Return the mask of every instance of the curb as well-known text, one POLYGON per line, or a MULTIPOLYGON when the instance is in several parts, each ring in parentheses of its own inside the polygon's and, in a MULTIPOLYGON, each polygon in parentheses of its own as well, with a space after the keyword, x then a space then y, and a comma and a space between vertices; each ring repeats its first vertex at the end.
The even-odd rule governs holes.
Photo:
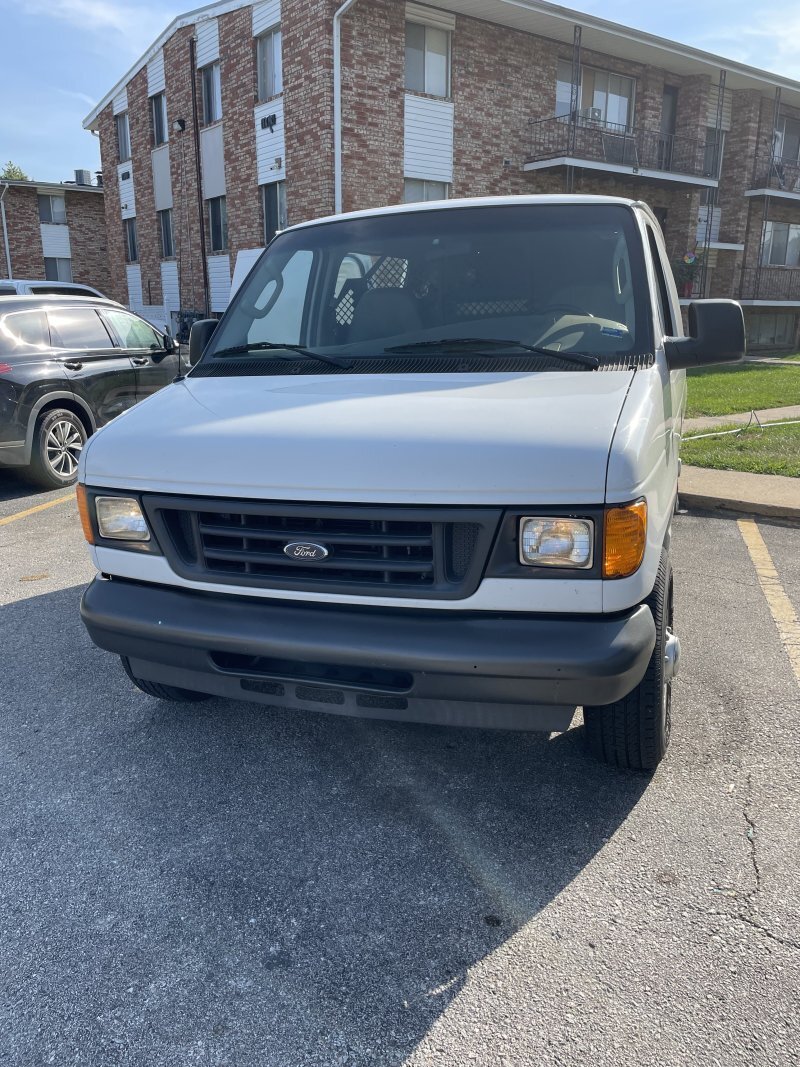
POLYGON ((793 522, 800 523, 800 507, 795 507, 788 505, 774 504, 764 501, 732 499, 714 495, 695 492, 684 492, 679 490, 678 499, 680 508, 687 508, 710 511, 716 510, 734 512, 741 514, 753 514, 771 518, 783 519, 793 522))

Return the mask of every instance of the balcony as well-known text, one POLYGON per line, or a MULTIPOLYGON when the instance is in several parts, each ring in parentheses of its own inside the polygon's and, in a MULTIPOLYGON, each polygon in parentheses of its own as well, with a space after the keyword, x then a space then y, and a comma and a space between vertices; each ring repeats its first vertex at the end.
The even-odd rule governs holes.
POLYGON ((523 169, 529 171, 569 166, 714 188, 718 185, 713 163, 713 146, 702 139, 661 133, 641 128, 630 128, 612 123, 588 121, 584 119, 572 120, 564 116, 530 121, 530 152, 523 169))
POLYGON ((800 268, 792 268, 763 266, 759 267, 742 268, 739 297, 741 301, 753 301, 772 305, 781 303, 800 304, 800 268))
POLYGON ((800 202, 800 160, 767 156, 756 157, 756 163, 753 173, 751 186, 744 195, 751 197, 771 196, 800 202))

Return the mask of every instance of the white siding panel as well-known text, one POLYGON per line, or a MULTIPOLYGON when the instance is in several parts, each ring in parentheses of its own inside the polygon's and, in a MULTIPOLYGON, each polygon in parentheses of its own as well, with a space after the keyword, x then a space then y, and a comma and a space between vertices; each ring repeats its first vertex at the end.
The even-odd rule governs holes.
POLYGON ((428 7, 419 3, 410 2, 406 4, 406 20, 425 24, 448 31, 455 30, 455 16, 451 13, 428 7))
POLYGON ((226 194, 223 128, 222 122, 202 129, 200 133, 201 163, 203 194, 204 199, 222 196, 226 194))
POLYGON ((123 88, 113 99, 112 105, 112 109, 114 116, 128 110, 127 88, 123 88))
POLYGON ((236 258, 231 286, 230 294, 231 298, 239 288, 264 250, 263 246, 262 248, 246 249, 240 250, 236 258))
POLYGON ((69 226, 56 224, 40 224, 41 238, 44 257, 71 258, 71 253, 69 231, 69 226))
POLYGON ((173 208, 173 199, 171 181, 169 145, 164 145, 154 150, 151 153, 155 209, 157 211, 173 208))
POLYGON ((169 325, 170 316, 166 308, 162 305, 144 305, 138 309, 138 313, 157 329, 163 332, 166 326, 169 325))
POLYGON ((148 96, 152 96, 165 90, 165 79, 164 56, 163 48, 156 53, 156 55, 147 63, 148 96))
POLYGON ((254 111, 257 159, 257 184, 265 184, 285 179, 285 135, 283 99, 274 99, 268 103, 257 106, 254 111), (262 128, 262 119, 274 114, 276 119, 273 130, 262 128))
POLYGON ((454 108, 451 102, 429 99, 407 94, 405 100, 404 176, 451 183, 453 176, 453 128, 454 108))
POLYGON ((161 269, 162 291, 164 303, 164 307, 167 312, 176 311, 180 308, 180 293, 179 288, 178 265, 176 262, 161 262, 161 269))
POLYGON ((117 166, 121 212, 121 217, 124 219, 136 216, 135 197, 132 164, 130 160, 117 166))
POLYGON ((280 23, 281 17, 281 5, 280 0, 265 0, 265 2, 259 3, 254 5, 252 11, 252 32, 254 37, 256 37, 280 23))
POLYGON ((210 18, 197 23, 196 28, 197 45, 196 52, 196 60, 198 69, 219 60, 219 36, 218 19, 210 18))
MULTIPOLYGON (((699 209, 697 234, 696 235, 697 241, 701 244, 705 243, 707 221, 709 208, 707 205, 701 205, 699 209)), ((712 216, 710 238, 711 241, 719 241, 719 237, 721 221, 721 209, 717 206, 712 209, 712 216)))
POLYGON ((226 254, 207 257, 208 267, 211 312, 222 312, 226 310, 230 299, 231 289, 230 256, 226 254))
POLYGON ((140 311, 143 307, 143 302, 141 272, 139 264, 128 264, 126 268, 127 282, 129 302, 128 305, 131 310, 140 311))

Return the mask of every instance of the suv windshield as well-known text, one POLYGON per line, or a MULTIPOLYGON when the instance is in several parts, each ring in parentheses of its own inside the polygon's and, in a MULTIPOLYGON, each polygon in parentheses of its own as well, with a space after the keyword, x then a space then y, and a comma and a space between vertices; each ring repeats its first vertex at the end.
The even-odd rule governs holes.
POLYGON ((518 204, 453 208, 344 219, 289 231, 275 238, 227 312, 204 357, 205 364, 234 350, 265 360, 285 357, 289 346, 348 358, 357 372, 359 358, 383 356, 390 361, 411 352, 422 359, 456 351, 466 361, 471 355, 526 354, 525 346, 557 352, 589 354, 600 359, 646 353, 652 350, 645 284, 633 285, 633 278, 647 278, 640 239, 632 209, 614 204, 518 204))

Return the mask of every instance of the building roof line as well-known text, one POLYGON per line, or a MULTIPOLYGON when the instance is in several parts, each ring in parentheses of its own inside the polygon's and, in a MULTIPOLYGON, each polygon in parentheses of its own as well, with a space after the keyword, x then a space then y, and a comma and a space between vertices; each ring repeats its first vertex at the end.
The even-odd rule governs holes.
MULTIPOLYGON (((800 106, 800 81, 745 64, 631 27, 540 0, 495 0, 495 5, 550 19, 556 24, 564 22, 659 51, 716 71, 723 70, 750 80, 759 86, 785 89, 794 95, 794 105, 800 106)), ((82 125, 86 129, 94 129, 101 112, 178 30, 212 17, 253 5, 255 0, 215 0, 210 3, 177 16, 85 118, 82 125)), ((479 13, 461 0, 423 0, 427 5, 460 15, 494 23, 488 12, 489 5, 479 13)))
POLYGON ((43 190, 56 190, 60 192, 88 192, 98 194, 104 194, 104 187, 96 185, 85 185, 72 181, 65 182, 39 181, 31 179, 21 180, 0 178, 0 185, 13 187, 43 190))

